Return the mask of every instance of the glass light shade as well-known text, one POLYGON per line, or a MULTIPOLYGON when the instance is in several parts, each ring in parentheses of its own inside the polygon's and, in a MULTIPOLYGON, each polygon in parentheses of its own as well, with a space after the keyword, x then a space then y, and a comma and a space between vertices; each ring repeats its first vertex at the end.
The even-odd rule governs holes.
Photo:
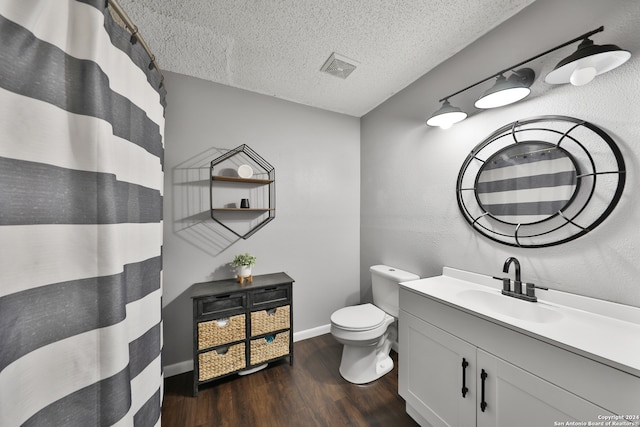
POLYGON ((586 79, 591 72, 589 68, 595 69, 595 73, 592 78, 609 71, 625 63, 631 56, 630 52, 622 49, 615 45, 596 45, 589 39, 584 39, 573 54, 559 62, 555 69, 548 74, 545 78, 545 82, 552 84, 562 84, 570 82, 578 85, 587 83, 591 80, 586 79), (572 77, 577 83, 573 83, 572 77))
POLYGON ((461 120, 453 119, 451 120, 457 120, 455 123, 451 121, 442 123, 439 127, 442 129, 446 129, 445 130, 450 128, 456 123, 461 120))
POLYGON ((427 121, 427 125, 432 126, 436 126, 440 127, 444 129, 450 128, 453 124, 457 123, 463 120, 467 117, 467 114, 457 107, 452 106, 447 100, 445 100, 442 107, 431 116, 427 121))
POLYGON ((597 73, 596 68, 588 66, 589 67, 577 68, 572 72, 569 80, 572 85, 577 86, 581 86, 586 84, 592 81, 595 77, 597 73))

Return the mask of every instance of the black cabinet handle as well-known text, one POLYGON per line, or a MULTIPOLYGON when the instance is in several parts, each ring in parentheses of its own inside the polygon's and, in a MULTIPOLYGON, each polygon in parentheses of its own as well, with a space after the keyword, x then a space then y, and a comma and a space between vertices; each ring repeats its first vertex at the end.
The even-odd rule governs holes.
POLYGON ((484 369, 482 369, 481 374, 481 378, 482 382, 481 383, 481 400, 480 407, 482 412, 484 412, 487 407, 487 403, 485 399, 485 382, 488 376, 488 375, 484 369))
POLYGON ((462 397, 465 398, 468 391, 468 389, 466 386, 466 376, 465 372, 467 367, 469 364, 464 357, 462 360, 462 397))

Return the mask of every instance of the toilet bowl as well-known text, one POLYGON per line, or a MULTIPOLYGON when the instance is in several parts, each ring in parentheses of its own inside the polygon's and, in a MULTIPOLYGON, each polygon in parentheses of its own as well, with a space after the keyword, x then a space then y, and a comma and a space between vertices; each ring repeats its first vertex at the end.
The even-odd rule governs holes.
POLYGON ((389 355, 392 345, 397 352, 397 328, 396 321, 398 314, 399 292, 399 283, 404 281, 415 280, 420 276, 391 267, 382 265, 371 266, 373 296, 374 304, 368 303, 342 308, 331 314, 331 332, 335 339, 343 345, 343 349, 339 372, 344 379, 352 383, 361 384, 371 382, 381 377, 393 369, 393 361, 389 355))
POLYGON ((388 327, 394 322, 394 318, 372 304, 368 303, 360 305, 342 308, 331 315, 331 332, 337 341, 344 345, 341 362, 339 370, 342 377, 351 383, 362 384, 376 380, 393 369, 393 362, 389 355, 391 343, 388 334, 388 327))

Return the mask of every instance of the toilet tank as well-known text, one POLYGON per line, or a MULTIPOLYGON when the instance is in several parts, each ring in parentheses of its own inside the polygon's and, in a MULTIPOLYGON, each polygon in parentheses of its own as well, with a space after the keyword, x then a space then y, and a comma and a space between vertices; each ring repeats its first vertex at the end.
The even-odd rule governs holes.
POLYGON ((419 279, 418 275, 392 267, 384 265, 373 265, 370 269, 372 280, 373 302, 376 306, 392 316, 397 318, 399 314, 399 283, 419 279))

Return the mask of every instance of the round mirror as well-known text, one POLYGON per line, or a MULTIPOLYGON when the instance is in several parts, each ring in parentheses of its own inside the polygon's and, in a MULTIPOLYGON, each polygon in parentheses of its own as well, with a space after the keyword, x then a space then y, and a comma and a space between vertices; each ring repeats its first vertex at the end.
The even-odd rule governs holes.
POLYGON ((575 196, 578 188, 578 165, 567 151, 557 145, 540 141, 523 141, 508 146, 500 150, 487 159, 481 167, 476 178, 475 193, 478 205, 495 219, 508 224, 531 224, 544 221, 555 216, 569 205, 575 196))

